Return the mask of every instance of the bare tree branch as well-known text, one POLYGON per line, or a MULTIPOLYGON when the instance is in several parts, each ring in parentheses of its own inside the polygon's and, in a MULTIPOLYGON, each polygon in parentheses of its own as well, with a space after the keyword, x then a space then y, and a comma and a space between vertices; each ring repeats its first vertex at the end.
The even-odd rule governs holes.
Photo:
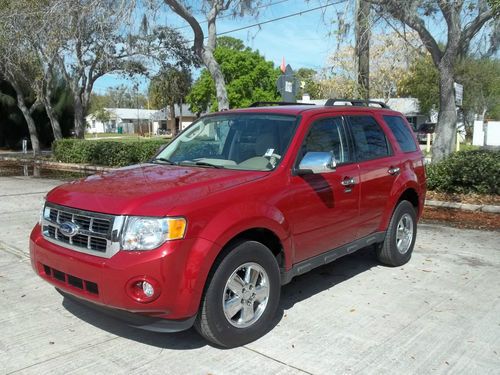
POLYGON ((418 14, 415 9, 407 9, 408 7, 417 6, 413 1, 402 2, 395 0, 368 0, 379 7, 379 11, 387 11, 392 17, 397 19, 406 24, 418 33, 423 43, 431 55, 436 66, 440 63, 443 53, 439 47, 438 43, 426 27, 423 19, 418 14))
POLYGON ((494 14, 492 9, 488 9, 482 12, 480 10, 475 20, 466 27, 462 33, 459 43, 461 50, 465 50, 469 48, 468 47, 472 39, 477 33, 489 20, 493 19, 494 14))

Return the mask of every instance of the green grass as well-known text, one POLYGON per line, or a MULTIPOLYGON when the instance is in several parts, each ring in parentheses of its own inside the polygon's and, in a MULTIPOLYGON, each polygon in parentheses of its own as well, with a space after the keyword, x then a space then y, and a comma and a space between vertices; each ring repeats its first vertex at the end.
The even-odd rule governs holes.
POLYGON ((462 151, 477 150, 481 148, 478 146, 473 145, 464 143, 461 143, 460 146, 460 151, 462 151))

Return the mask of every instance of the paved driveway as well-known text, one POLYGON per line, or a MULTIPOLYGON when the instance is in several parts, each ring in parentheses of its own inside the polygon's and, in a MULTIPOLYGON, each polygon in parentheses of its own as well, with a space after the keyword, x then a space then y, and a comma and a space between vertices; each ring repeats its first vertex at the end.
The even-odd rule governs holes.
POLYGON ((410 264, 397 268, 379 266, 369 250, 363 250, 297 278, 282 289, 282 300, 274 329, 260 340, 240 348, 223 350, 210 346, 192 330, 175 334, 150 333, 128 327, 65 299, 32 272, 27 254, 28 235, 37 219, 42 196, 60 181, 17 177, 0 177, 0 373, 93 373, 248 374, 350 374, 361 373, 426 374, 431 373, 500 374, 500 234, 430 225, 420 225, 415 252, 410 264))

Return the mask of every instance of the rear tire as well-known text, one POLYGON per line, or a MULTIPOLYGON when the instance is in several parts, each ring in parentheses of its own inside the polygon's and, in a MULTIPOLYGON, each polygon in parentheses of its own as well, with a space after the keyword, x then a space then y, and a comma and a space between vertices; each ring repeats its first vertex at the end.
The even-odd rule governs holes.
POLYGON ((415 242, 417 230, 417 220, 414 206, 409 202, 405 200, 399 203, 394 211, 390 221, 384 242, 380 244, 377 249, 377 257, 380 262, 390 266, 400 266, 407 263, 411 257, 415 242))
POLYGON ((227 254, 215 264, 209 278, 202 298, 199 312, 195 324, 195 328, 203 337, 217 345, 229 348, 244 345, 257 339, 266 333, 270 327, 279 303, 281 286, 279 269, 276 259, 270 250, 261 243, 253 241, 238 242, 226 250, 227 254))

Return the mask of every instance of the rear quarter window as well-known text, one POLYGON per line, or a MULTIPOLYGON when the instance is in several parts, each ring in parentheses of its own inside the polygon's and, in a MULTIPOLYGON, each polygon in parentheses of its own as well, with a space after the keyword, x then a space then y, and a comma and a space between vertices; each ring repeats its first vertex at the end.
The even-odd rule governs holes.
POLYGON ((359 115, 346 116, 350 124, 351 133, 356 144, 357 156, 358 161, 372 160, 373 159, 389 156, 391 152, 384 132, 373 116, 359 115))
POLYGON ((383 116, 384 120, 390 129, 399 145, 400 149, 404 152, 413 152, 417 150, 417 146, 414 140, 413 135, 411 131, 402 118, 397 116, 388 116, 383 116))

